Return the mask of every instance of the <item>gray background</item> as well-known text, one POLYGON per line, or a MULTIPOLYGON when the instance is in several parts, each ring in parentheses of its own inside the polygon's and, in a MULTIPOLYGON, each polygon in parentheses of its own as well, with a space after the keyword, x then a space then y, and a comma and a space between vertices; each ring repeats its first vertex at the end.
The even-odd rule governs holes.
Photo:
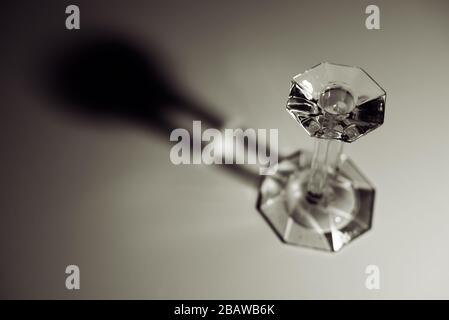
POLYGON ((1 43, 0 192, 0 297, 5 298, 275 298, 339 298, 449 298, 449 209, 448 98, 449 3, 444 1, 76 1, 81 10, 81 31, 65 31, 65 6, 72 3, 61 1, 18 1, 1 7, 1 43), (377 188, 373 229, 335 255, 282 244, 255 209, 257 190, 219 168, 203 166, 173 166, 169 160, 169 138, 160 137, 137 126, 118 123, 100 125, 56 111, 61 103, 39 88, 33 77, 41 57, 72 41, 76 32, 88 33, 92 30, 120 34, 143 48, 158 48, 169 63, 177 83, 194 97, 227 118, 239 118, 253 128, 279 128, 280 152, 287 153, 311 147, 311 141, 284 110, 290 77, 323 60, 364 67, 388 92, 385 125, 345 149, 377 188), (381 8, 381 31, 368 31, 365 27, 365 7, 373 2, 381 8), (65 290, 65 267, 70 264, 80 265, 81 273, 81 291, 65 290), (365 267, 370 264, 378 265, 381 272, 381 290, 370 291, 365 288, 365 267))

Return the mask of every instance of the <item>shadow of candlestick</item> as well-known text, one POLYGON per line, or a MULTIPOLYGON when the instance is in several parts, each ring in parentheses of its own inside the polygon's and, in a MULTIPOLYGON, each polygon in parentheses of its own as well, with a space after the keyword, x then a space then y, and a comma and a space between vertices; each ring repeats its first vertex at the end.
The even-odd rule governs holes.
MULTIPOLYGON (((140 48, 124 38, 112 35, 100 35, 85 37, 81 36, 59 51, 44 63, 47 91, 64 102, 61 106, 70 111, 89 119, 100 121, 125 120, 130 123, 146 127, 168 141, 171 132, 177 128, 184 128, 191 132, 192 120, 201 120, 202 126, 223 130, 227 124, 223 117, 214 113, 206 106, 198 102, 189 95, 181 90, 182 86, 178 85, 169 71, 167 64, 162 62, 161 55, 157 55, 154 50, 140 48)), ((235 174, 245 182, 255 186, 259 186, 260 176, 257 171, 244 165, 231 164, 215 166, 235 174)), ((249 142, 246 136, 245 145, 245 152, 258 152, 247 148, 252 145, 259 146, 260 141, 249 142)), ((271 151, 264 145, 267 155, 271 151)))

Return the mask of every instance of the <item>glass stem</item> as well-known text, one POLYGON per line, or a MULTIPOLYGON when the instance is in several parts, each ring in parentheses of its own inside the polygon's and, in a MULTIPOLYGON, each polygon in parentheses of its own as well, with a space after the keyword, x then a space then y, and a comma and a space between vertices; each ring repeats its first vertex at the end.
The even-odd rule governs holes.
POLYGON ((307 186, 308 194, 313 198, 317 199, 322 197, 328 178, 329 174, 333 174, 337 172, 340 161, 343 145, 340 140, 328 139, 321 139, 315 138, 314 150, 311 167, 311 172, 307 186))

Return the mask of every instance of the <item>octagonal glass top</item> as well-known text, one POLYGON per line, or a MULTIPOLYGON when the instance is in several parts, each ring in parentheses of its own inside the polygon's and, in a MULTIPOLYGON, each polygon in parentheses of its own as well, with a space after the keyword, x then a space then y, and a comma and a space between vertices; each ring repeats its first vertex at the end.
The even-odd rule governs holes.
POLYGON ((286 109, 293 117, 312 137, 342 140, 346 142, 352 142, 383 124, 386 98, 386 92, 361 68, 324 62, 294 77, 292 83, 286 109))

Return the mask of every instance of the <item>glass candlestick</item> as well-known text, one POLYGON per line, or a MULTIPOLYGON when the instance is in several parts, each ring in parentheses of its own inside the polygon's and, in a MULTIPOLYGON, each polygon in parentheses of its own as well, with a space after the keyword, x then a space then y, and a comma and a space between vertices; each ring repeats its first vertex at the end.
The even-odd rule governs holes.
POLYGON ((315 141, 313 153, 305 152, 298 152, 280 161, 276 173, 266 177, 261 183, 258 208, 282 240, 287 243, 331 251, 337 251, 358 236, 370 229, 371 225, 375 192, 374 188, 347 156, 342 153, 343 143, 351 143, 383 124, 386 95, 385 91, 365 72, 360 68, 328 63, 322 63, 293 78, 287 105, 287 110, 315 141))

